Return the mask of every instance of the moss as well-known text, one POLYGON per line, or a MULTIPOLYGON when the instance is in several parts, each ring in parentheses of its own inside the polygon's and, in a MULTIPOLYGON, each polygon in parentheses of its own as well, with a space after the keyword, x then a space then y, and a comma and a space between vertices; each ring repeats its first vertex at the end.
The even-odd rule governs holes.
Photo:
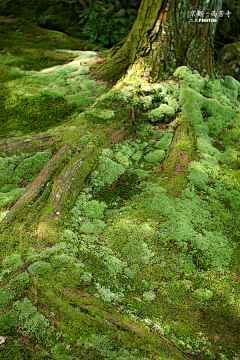
POLYGON ((12 270, 14 270, 19 267, 23 264, 22 258, 21 258, 20 254, 13 254, 13 255, 9 257, 5 257, 2 261, 2 265, 4 268, 8 268, 12 270))
POLYGON ((123 165, 117 163, 110 159, 105 156, 100 156, 99 159, 99 165, 97 169, 97 170, 92 173, 92 182, 94 186, 98 187, 102 187, 107 184, 108 185, 109 185, 115 180, 116 180, 118 175, 122 175, 125 171, 125 169, 123 165))
POLYGON ((29 266, 28 271, 32 274, 36 274, 42 276, 47 272, 51 272, 52 270, 52 268, 50 264, 46 262, 42 261, 38 261, 29 266))
POLYGON ((111 186, 107 185, 100 190, 100 191, 95 194, 95 197, 105 201, 106 203, 110 205, 115 204, 115 206, 118 206, 124 202, 124 200, 128 200, 132 195, 138 193, 139 191, 137 185, 137 177, 139 176, 140 177, 148 175, 148 172, 144 170, 139 170, 139 172, 133 170, 134 174, 128 173, 123 174, 120 178, 111 184, 111 186))
POLYGON ((238 81, 232 77, 230 76, 225 76, 224 86, 229 89, 233 90, 235 93, 235 94, 236 99, 239 93, 240 86, 238 81))
POLYGON ((4 206, 9 203, 13 203, 21 197, 24 193, 26 189, 24 188, 17 188, 19 189, 14 189, 9 192, 3 193, 0 192, 0 206, 4 206))
POLYGON ((174 108, 166 104, 161 104, 158 108, 151 110, 147 113, 148 118, 152 121, 154 122, 162 120, 164 117, 164 121, 167 122, 168 122, 169 118, 171 118, 175 115, 175 111, 174 108))
POLYGON ((161 130, 157 130, 156 132, 155 130, 153 137, 156 138, 162 138, 165 133, 165 132, 161 130))
POLYGON ((99 110, 94 109, 90 110, 89 109, 89 113, 90 117, 91 115, 95 116, 100 119, 103 120, 108 120, 113 118, 115 114, 113 110, 103 109, 99 110))
POLYGON ((197 299, 204 300, 210 300, 213 296, 213 292, 207 289, 198 289, 193 292, 193 296, 197 298, 197 299))
POLYGON ((133 154, 132 159, 135 161, 139 161, 141 159, 142 155, 142 151, 137 151, 137 152, 133 154))
POLYGON ((87 217, 91 219, 100 218, 104 217, 103 216, 103 214, 107 206, 105 203, 101 202, 101 203, 95 200, 92 200, 82 205, 82 207, 87 217))
POLYGON ((38 313, 37 309, 33 306, 31 302, 28 298, 24 298, 22 302, 18 301, 16 301, 14 305, 14 309, 18 312, 18 323, 20 328, 25 329, 26 333, 29 334, 33 335, 38 339, 44 338, 45 335, 46 337, 46 331, 50 324, 43 314, 38 313))
POLYGON ((149 152, 145 157, 146 160, 151 163, 159 163, 163 161, 165 157, 165 151, 163 150, 156 150, 149 152))
POLYGON ((114 156, 118 163, 122 164, 125 167, 129 167, 130 161, 128 156, 126 155, 125 155, 119 151, 115 153, 115 156, 114 156))
POLYGON ((4 206, 17 200, 22 196, 26 189, 30 181, 32 181, 52 156, 52 150, 45 150, 47 151, 37 152, 35 155, 31 156, 27 153, 17 156, 16 155, 8 157, 7 156, 0 158, 0 167, 2 175, 2 178, 0 182, 1 189, 0 196, 0 206, 4 206))
POLYGON ((4 87, 0 90, 3 94, 3 100, 0 105, 1 111, 0 124, 1 122, 1 129, 0 136, 8 137, 45 131, 50 127, 55 126, 60 124, 76 110, 76 106, 68 104, 62 97, 53 98, 50 96, 45 95, 35 99, 22 99, 17 97, 12 105, 8 100, 7 91, 4 92, 4 87))
MULTIPOLYGON (((1 65, 0 67, 5 81, 4 86, 0 89, 3 100, 0 105, 1 112, 2 132, 0 133, 6 137, 39 131, 44 131, 51 127, 59 124, 71 116, 78 107, 86 106, 93 102, 102 94, 106 91, 106 86, 91 79, 88 63, 96 61, 96 53, 90 52, 59 50, 57 52, 53 50, 52 56, 62 59, 58 62, 66 64, 54 66, 40 71, 28 71, 23 68, 19 69, 14 55, 2 55, 0 59, 1 65)), ((41 40, 47 42, 51 49, 51 32, 47 32, 46 40, 41 40)), ((34 42, 36 35, 34 32, 31 42, 34 42)), ((60 39, 66 37, 57 34, 60 39)), ((47 64, 42 64, 41 69, 47 64)), ((25 63, 25 57, 21 61, 25 63)), ((33 70, 40 70, 38 67, 33 70)), ((49 66, 54 65, 49 62, 49 66)), ((20 52, 16 50, 17 55, 20 52)), ((32 58, 36 61, 34 55, 32 58)))
POLYGON ((14 172, 14 176, 21 178, 19 179, 25 178, 31 180, 35 177, 52 156, 52 154, 51 150, 47 150, 42 152, 37 152, 36 154, 31 157, 25 159, 19 164, 14 172))
MULTIPOLYGON (((224 95, 229 102, 222 105, 216 83, 208 86, 209 80, 199 78, 197 73, 180 81, 180 99, 181 109, 176 130, 165 132, 149 124, 137 125, 133 137, 117 145, 111 145, 106 141, 99 142, 94 134, 104 137, 97 124, 107 121, 96 116, 97 110, 110 110, 115 114, 110 120, 116 122, 116 128, 132 114, 131 105, 117 100, 114 96, 104 97, 94 104, 95 116, 88 111, 60 129, 65 131, 60 140, 70 142, 71 150, 64 161, 74 164, 89 152, 92 158, 100 155, 98 164, 85 158, 86 166, 94 169, 93 175, 79 186, 65 191, 64 202, 69 201, 69 206, 62 218, 50 222, 46 221, 44 212, 47 195, 37 207, 32 206, 22 211, 15 223, 2 224, 2 254, 13 253, 15 248, 23 256, 14 258, 20 267, 25 260, 34 262, 27 268, 31 274, 30 289, 23 289, 32 302, 24 300, 14 305, 20 330, 26 329, 32 349, 36 348, 36 335, 39 344, 46 340, 48 356, 79 357, 124 356, 128 359, 136 355, 130 351, 131 346, 139 349, 139 357, 153 355, 160 358, 183 358, 182 349, 203 358, 211 353, 211 358, 218 358, 221 351, 233 357, 239 335, 236 325, 238 316, 237 303, 232 288, 237 289, 238 253, 237 249, 240 193, 237 179, 238 121, 233 93, 227 91, 224 95), (171 137, 172 141, 162 168, 157 164, 141 160, 145 154, 151 155, 160 150, 151 151, 156 138, 168 143, 171 137), (207 301, 197 301, 192 289, 207 289, 215 295, 207 301), (104 336, 109 330, 114 338, 115 356, 104 336), (177 345, 174 350, 163 342, 159 343, 160 335, 177 345), (223 142, 224 151, 220 151, 213 146, 214 140, 223 142), (224 332, 230 319, 233 323, 226 337, 224 332), (57 334, 49 325, 50 321, 58 327, 57 334), (214 94, 215 98, 210 100, 203 92, 214 94), (32 304, 39 304, 43 317, 32 304), (44 339, 39 335, 38 328, 43 329, 44 339), (213 312, 216 316, 217 322, 210 320, 213 312), (94 146, 98 147, 97 154, 91 152, 94 146), (87 122, 93 124, 79 130, 87 122), (40 212, 41 223, 37 222, 39 218, 36 209, 40 212), (65 341, 58 344, 57 336, 65 341), (197 143, 199 156, 195 156, 197 143), (204 336, 199 334, 204 327, 204 336), (218 344, 224 348, 220 351, 218 344)), ((7 259, 1 277, 7 281, 9 308, 11 308, 17 286, 10 287, 7 278, 13 269, 14 260, 7 259)), ((4 158, 2 164, 7 174, 14 172, 20 162, 30 163, 30 155, 23 157, 4 158)), ((162 87, 151 91, 158 107, 160 101, 170 102, 171 89, 162 87)), ((74 72, 83 71, 73 65, 53 70, 54 76, 66 74, 76 80, 74 72)), ((78 175, 73 174, 76 179, 82 176, 80 169, 78 175)), ((145 85, 145 89, 151 90, 152 84, 145 85)), ((93 86, 92 82, 85 82, 85 86, 93 86)), ((133 108, 137 118, 138 111, 133 108)))
POLYGON ((161 139, 160 141, 156 142, 155 147, 158 149, 167 150, 169 147, 171 143, 173 135, 170 133, 166 133, 161 139))
POLYGON ((12 300, 17 298, 22 295, 25 286, 29 281, 29 275, 26 273, 22 273, 9 281, 7 285, 3 286, 0 290, 0 305, 2 310, 5 310, 7 306, 12 300))
MULTIPOLYGON (((65 34, 57 31, 50 31, 37 26, 34 24, 22 19, 15 19, 12 21, 2 18, 4 21, 1 22, 1 30, 4 35, 1 48, 2 55, 4 55, 10 59, 13 66, 21 68, 30 71, 33 69, 37 71, 47 67, 62 64, 72 57, 71 53, 58 53, 57 49, 82 50, 86 49, 90 50, 98 48, 96 45, 89 44, 82 40, 69 37, 65 34)), ((29 3, 26 9, 29 9, 29 3)), ((15 7, 11 10, 14 11, 15 7)))

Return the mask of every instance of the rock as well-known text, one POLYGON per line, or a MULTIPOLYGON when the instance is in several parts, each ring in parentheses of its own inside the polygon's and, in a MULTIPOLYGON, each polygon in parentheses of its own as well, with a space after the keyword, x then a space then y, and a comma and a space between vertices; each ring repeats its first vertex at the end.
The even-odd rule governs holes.
POLYGON ((238 41, 233 43, 224 45, 220 51, 219 53, 218 60, 217 62, 220 74, 224 77, 224 76, 229 75, 233 77, 237 80, 240 81, 240 41, 238 41))

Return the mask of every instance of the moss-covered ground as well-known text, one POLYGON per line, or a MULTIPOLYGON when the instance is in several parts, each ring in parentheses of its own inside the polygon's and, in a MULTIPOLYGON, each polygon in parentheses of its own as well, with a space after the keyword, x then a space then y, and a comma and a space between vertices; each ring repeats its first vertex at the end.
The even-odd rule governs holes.
POLYGON ((61 64, 46 65, 47 70, 35 68, 33 72, 18 68, 18 54, 1 56, 0 65, 4 67, 5 77, 1 89, 5 106, 11 107, 3 121, 4 129, 2 136, 7 136, 8 144, 0 159, 1 253, 0 286, 0 359, 107 359, 112 360, 169 359, 236 360, 240 358, 240 270, 239 265, 240 251, 239 232, 240 214, 239 152, 240 136, 240 84, 231 77, 211 81, 184 67, 177 68, 173 80, 152 84, 140 78, 126 78, 107 93, 107 86, 92 80, 89 65, 98 58, 95 52, 71 51, 61 64), (53 142, 33 152, 24 145, 40 130, 53 137, 53 142), (12 135, 20 135, 21 145, 17 151, 10 146, 13 141, 12 135), (91 107, 89 99, 98 100, 91 107), (13 61, 5 63, 7 56, 13 61), (14 120, 8 121, 10 113, 14 120), (22 120, 17 122, 18 113, 22 120))

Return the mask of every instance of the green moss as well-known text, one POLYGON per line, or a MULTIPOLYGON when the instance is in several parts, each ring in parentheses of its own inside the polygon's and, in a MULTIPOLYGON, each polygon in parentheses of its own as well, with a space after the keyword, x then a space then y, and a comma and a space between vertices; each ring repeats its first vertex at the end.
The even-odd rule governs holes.
MULTIPOLYGON (((239 206, 240 197, 237 162, 239 126, 233 92, 225 92, 226 101, 223 106, 218 99, 222 86, 202 79, 196 73, 180 81, 181 107, 176 133, 164 132, 149 124, 137 125, 133 140, 128 140, 116 145, 105 144, 94 172, 81 191, 73 208, 64 213, 64 218, 53 223, 60 230, 64 229, 61 239, 58 231, 53 238, 45 231, 43 238, 38 237, 47 226, 45 219, 35 231, 37 215, 23 217, 14 224, 3 224, 2 252, 13 252, 14 241, 19 241, 18 249, 25 261, 36 261, 27 268, 31 275, 30 290, 23 289, 41 309, 43 317, 26 298, 14 306, 19 328, 27 333, 30 341, 37 339, 39 344, 48 338, 47 356, 62 357, 96 358, 105 356, 109 358, 154 356, 161 358, 183 358, 182 351, 187 351, 196 356, 218 358, 221 352, 233 358, 239 334, 237 326, 238 307, 235 292, 238 288, 237 275, 238 270, 239 206), (149 152, 157 138, 167 148, 173 133, 173 141, 162 171, 158 164, 140 160, 141 156, 155 156, 159 150, 149 152), (163 350, 159 339, 163 336, 177 346, 172 354, 170 346, 163 350), (49 326, 50 321, 58 326, 56 338, 49 326), (110 343, 105 337, 107 332, 114 341, 114 354, 110 343), (195 295, 207 298, 214 293, 210 300, 199 302, 195 295), (212 145, 222 142, 222 152, 212 145), (138 354, 130 351, 130 347, 139 348, 138 354), (208 99, 206 94, 214 94, 215 90, 216 98, 208 99), (197 144, 199 157, 195 157, 195 144, 197 144), (217 322, 211 320, 213 311, 217 322), (233 321, 233 326, 227 328, 229 321, 233 321), (40 336, 38 329, 43 331, 44 337, 40 336), (57 337, 64 340, 59 345, 57 337), (198 335, 204 327, 204 335, 198 335)), ((64 141, 72 137, 72 153, 94 145, 99 128, 94 124, 88 133, 79 132, 78 124, 84 122, 98 122, 97 111, 106 109, 114 112, 115 116, 110 119, 116 121, 118 130, 122 119, 129 119, 132 109, 128 103, 124 107, 112 97, 107 96, 94 105, 95 115, 88 111, 62 129, 66 130, 64 141)), ((30 156, 3 158, 2 163, 6 177, 17 169, 24 170, 20 163, 30 163, 30 156)), ((172 84, 172 88, 153 89, 151 93, 159 100, 169 104, 173 88, 178 92, 177 85, 172 84)), ((17 286, 9 287, 11 279, 6 285, 6 298, 2 301, 11 308, 17 286)), ((76 81, 74 64, 67 68, 57 68, 53 76, 67 74, 76 81)), ((13 271, 14 261, 7 259, 1 276, 3 280, 13 271)), ((64 199, 74 201, 70 189, 64 199)), ((23 264, 20 256, 15 259, 19 267, 23 264)), ((1 188, 9 190, 8 184, 3 183, 1 188)), ((75 154, 70 162, 79 160, 75 154)), ((12 331, 12 321, 6 331, 12 331)), ((151 90, 152 85, 148 84, 145 89, 151 90)), ((12 185, 18 185, 16 176, 12 185)), ((86 82, 86 87, 94 84, 86 82)))
MULTIPOLYGON (((0 123, 2 123, 0 135, 7 137, 17 135, 39 131, 44 131, 51 127, 59 124, 71 116, 79 106, 82 107, 90 104, 106 91, 106 86, 96 82, 90 78, 90 70, 88 64, 96 61, 96 53, 85 51, 61 50, 49 52, 49 56, 59 60, 62 65, 52 66, 54 65, 51 61, 45 62, 40 58, 41 66, 34 66, 30 69, 19 66, 19 61, 27 66, 25 57, 32 59, 38 64, 38 50, 34 52, 34 48, 39 45, 39 41, 35 36, 41 37, 41 43, 46 42, 46 47, 52 48, 52 39, 56 38, 68 43, 68 39, 65 35, 55 32, 43 31, 44 35, 35 32, 29 36, 29 43, 33 42, 33 50, 29 57, 28 49, 20 61, 19 58, 19 49, 16 49, 16 56, 5 49, 7 55, 0 55, 0 69, 5 83, 0 92, 3 100, 0 105, 1 114, 0 123), (26 70, 35 70, 30 72, 26 70)), ((64 47, 73 49, 70 44, 75 42, 72 41, 64 47)), ((22 35, 20 31, 16 33, 15 29, 14 37, 22 35)), ((19 38, 15 40, 19 43, 19 38)), ((108 111, 107 116, 110 116, 108 111)))
POLYGON ((4 335, 12 335, 12 329, 16 326, 17 326, 16 312, 12 310, 9 311, 5 313, 0 316, 0 322, 1 334, 4 335))
POLYGON ((139 161, 141 159, 142 155, 142 151, 137 151, 137 152, 133 154, 132 159, 132 160, 137 161, 139 161))
POLYGON ((207 289, 198 289, 193 292, 193 296, 200 300, 210 300, 213 296, 213 292, 207 289))
MULTIPOLYGON (((65 63, 71 57, 71 53, 60 53, 57 49, 82 50, 86 49, 90 50, 98 48, 97 46, 86 43, 85 41, 70 37, 65 34, 58 31, 50 31, 37 26, 34 24, 22 19, 14 19, 13 21, 3 18, 1 25, 1 30, 4 35, 1 45, 1 49, 2 55, 4 55, 10 59, 13 66, 30 71, 33 69, 38 71, 44 68, 65 63)), ((27 17, 31 16, 28 12, 29 8, 29 3, 25 8, 24 4, 21 8, 27 9, 27 17)), ((15 11, 19 4, 16 4, 16 8, 11 2, 12 7, 11 11, 15 11)), ((65 19, 61 19, 62 25, 65 21, 65 19)), ((29 21, 32 21, 32 17, 30 17, 29 21)), ((17 17, 19 17, 19 13, 17 13, 17 17)))
POLYGON ((32 274, 36 274, 42 276, 47 272, 51 272, 52 270, 52 268, 50 264, 46 262, 42 261, 38 261, 29 266, 28 271, 32 274))
POLYGON ((24 298, 22 302, 18 301, 17 300, 14 304, 14 308, 18 313, 18 323, 19 327, 25 330, 27 334, 32 335, 33 335, 38 339, 42 339, 46 336, 47 330, 50 324, 43 314, 40 314, 37 310, 37 308, 33 306, 31 302, 28 298, 24 298))
POLYGON ((9 192, 3 193, 0 192, 0 206, 4 206, 9 203, 13 203, 21 197, 24 193, 26 189, 24 188, 17 188, 19 189, 14 189, 9 192))
POLYGON ((174 108, 166 104, 161 104, 158 108, 151 110, 147 113, 148 118, 152 121, 154 122, 162 120, 164 117, 164 121, 167 122, 169 121, 169 118, 171 118, 175 115, 175 111, 174 108))
POLYGON ((125 155, 119 151, 115 153, 115 158, 117 161, 117 162, 121 164, 125 167, 129 167, 130 161, 128 156, 126 155, 125 155))
POLYGON ((154 132, 153 137, 156 138, 162 138, 165 133, 165 132, 161 130, 158 130, 154 132))
POLYGON ((36 154, 31 157, 25 159, 19 164, 14 172, 14 176, 21 178, 19 179, 25 178, 31 180, 35 177, 52 156, 52 154, 51 150, 47 150, 42 152, 37 152, 36 154))
POLYGON ((90 109, 92 110, 88 110, 90 111, 88 112, 90 116, 92 115, 102 120, 108 120, 113 118, 115 114, 116 113, 112 110, 104 109, 99 110, 95 109, 90 109))
POLYGON ((18 97, 15 99, 13 103, 9 103, 9 99, 7 95, 7 91, 4 91, 4 87, 0 90, 3 94, 3 100, 0 104, 1 113, 0 118, 1 129, 0 134, 1 137, 7 137, 38 132, 45 131, 50 127, 58 125, 65 121, 67 117, 71 116, 76 109, 76 106, 69 104, 62 97, 53 98, 50 96, 41 96, 35 99, 22 99, 18 97))
POLYGON ((149 152, 145 157, 146 160, 151 163, 159 163, 163 161, 165 157, 165 151, 163 150, 156 150, 149 152))
POLYGON ((17 298, 22 295, 23 291, 24 291, 24 287, 29 281, 29 275, 26 273, 22 273, 9 281, 7 285, 3 286, 0 290, 0 303, 1 309, 5 310, 7 306, 12 300, 17 298))
POLYGON ((228 76, 225 76, 224 86, 229 89, 233 90, 235 93, 235 94, 236 99, 239 93, 240 85, 239 86, 239 81, 238 81, 232 77, 227 75, 228 76))
POLYGON ((14 270, 16 269, 23 264, 23 262, 20 254, 14 254, 11 256, 7 256, 2 260, 2 264, 3 268, 11 268, 9 269, 14 270))
POLYGON ((171 143, 173 135, 170 133, 166 133, 161 139, 160 141, 156 142, 155 147, 158 149, 167 150, 171 143))
POLYGON ((6 156, 0 158, 0 169, 2 176, 0 183, 1 188, 0 197, 0 206, 4 206, 17 200, 22 196, 26 189, 30 181, 32 181, 35 177, 49 160, 52 156, 52 150, 45 150, 47 151, 38 152, 32 156, 26 153, 18 156, 15 155, 10 157, 6 156))
POLYGON ((101 202, 101 203, 95 200, 92 200, 82 205, 82 209, 83 209, 87 217, 91 219, 99 218, 103 218, 103 214, 107 206, 105 203, 101 202))
POLYGON ((105 156, 100 156, 99 159, 99 164, 97 170, 95 170, 92 174, 92 184, 97 187, 102 187, 107 184, 108 185, 112 184, 117 178, 118 175, 122 175, 125 171, 125 169, 123 165, 117 163, 110 159, 105 156))
POLYGON ((107 185, 103 187, 100 191, 94 195, 101 200, 103 200, 109 205, 113 207, 123 204, 124 200, 130 199, 132 195, 138 193, 139 191, 137 186, 138 182, 137 180, 138 176, 141 177, 148 175, 147 171, 139 169, 139 171, 133 171, 133 174, 127 173, 123 174, 120 178, 112 183, 111 186, 107 185))

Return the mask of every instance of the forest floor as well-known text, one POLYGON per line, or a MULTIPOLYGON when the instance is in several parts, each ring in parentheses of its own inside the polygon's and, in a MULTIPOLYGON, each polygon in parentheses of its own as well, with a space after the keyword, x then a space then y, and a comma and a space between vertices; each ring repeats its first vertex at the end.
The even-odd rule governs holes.
POLYGON ((1 17, 0 22, 1 39, 0 58, 0 258, 0 359, 119 359, 123 360, 158 359, 207 359, 240 360, 240 228, 240 157, 240 83, 230 77, 213 81, 183 67, 178 68, 171 79, 153 84, 130 75, 112 87, 108 82, 95 80, 92 71, 102 59, 100 49, 58 32, 39 28, 27 21, 1 17))

